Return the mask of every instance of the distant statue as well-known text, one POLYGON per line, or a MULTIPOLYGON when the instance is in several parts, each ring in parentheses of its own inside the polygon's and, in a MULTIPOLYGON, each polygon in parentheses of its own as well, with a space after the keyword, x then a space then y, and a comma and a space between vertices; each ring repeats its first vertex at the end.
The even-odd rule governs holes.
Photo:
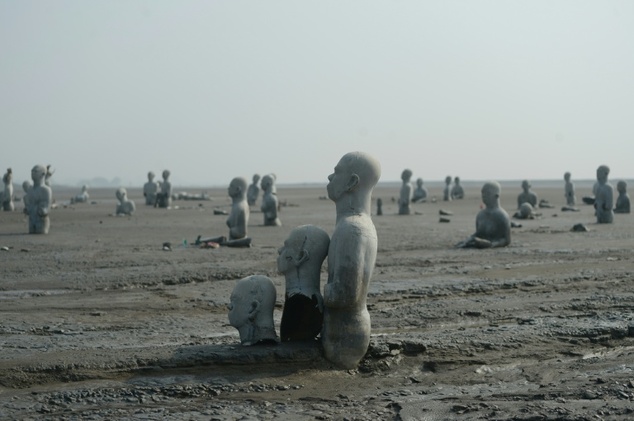
POLYGON ((382 207, 383 203, 381 198, 377 198, 377 211, 376 215, 379 216, 383 215, 382 207))
POLYGON ((171 174, 169 170, 164 170, 162 174, 163 181, 160 184, 160 191, 157 196, 155 207, 164 208, 168 208, 171 206, 172 196, 172 186, 169 180, 170 174, 171 174))
POLYGON ((32 168, 31 175, 33 182, 33 186, 28 193, 25 202, 27 206, 26 210, 29 217, 29 234, 48 234, 50 224, 49 217, 49 213, 52 200, 52 191, 50 187, 45 184, 45 179, 47 172, 47 168, 42 165, 36 165, 32 168))
POLYGON ((51 178, 56 170, 52 169, 50 164, 49 163, 46 167, 46 172, 44 184, 47 186, 51 187, 51 178))
POLYGON ((31 182, 27 180, 25 180, 22 184, 23 189, 24 193, 23 200, 24 207, 23 209, 23 213, 28 215, 28 210, 29 206, 28 201, 28 193, 32 190, 33 186, 31 182))
POLYGON ((630 213, 630 200, 629 196, 626 191, 627 187, 627 183, 622 180, 617 183, 617 190, 619 194, 617 198, 616 203, 614 210, 614 213, 630 213))
POLYGON ((454 181, 454 185, 452 189, 451 190, 451 196, 452 200, 459 199, 463 199, 464 197, 464 190, 461 184, 460 183, 460 177, 455 176, 454 181))
POLYGON ((575 195, 574 184, 571 180, 571 173, 567 171, 564 175, 565 185, 565 192, 566 204, 570 207, 574 207, 576 203, 576 199, 575 195))
POLYGON ((443 200, 446 201, 450 201, 451 199, 451 188, 452 190, 451 183, 452 179, 450 175, 445 178, 445 186, 443 192, 443 200))
POLYGON ((253 183, 248 186, 247 195, 248 206, 253 206, 255 205, 259 195, 260 189, 258 186, 258 183, 260 179, 260 175, 258 174, 254 174, 252 178, 252 182, 253 183))
POLYGON ((232 208, 226 223, 229 228, 229 237, 221 236, 202 239, 200 237, 196 240, 196 244, 212 242, 220 245, 232 247, 250 247, 251 243, 251 238, 247 237, 247 229, 250 211, 246 198, 247 186, 246 180, 242 177, 236 177, 232 179, 228 188, 228 194, 232 200, 232 208))
POLYGON ((511 232, 511 225, 509 217, 506 211, 500 207, 500 198, 501 188, 498 182, 486 182, 481 191, 483 204, 484 203, 486 207, 478 213, 476 219, 476 232, 464 241, 457 244, 457 247, 468 248, 482 248, 503 247, 509 245, 511 241, 510 230, 511 232))
POLYGON ((116 207, 115 213, 117 216, 124 215, 130 216, 135 212, 136 208, 135 203, 131 200, 127 198, 127 192, 125 188, 121 187, 117 189, 115 195, 118 200, 118 203, 116 207))
POLYGON ((313 340, 321 333, 323 317, 323 298, 320 291, 320 277, 322 264, 327 255, 330 240, 328 234, 322 229, 313 225, 304 225, 293 229, 278 252, 277 265, 278 271, 285 276, 285 300, 280 328, 280 335, 281 341, 302 341, 313 340))
POLYGON ((148 181, 144 184, 143 189, 143 194, 145 198, 145 204, 148 205, 155 206, 157 202, 157 195, 159 191, 160 187, 159 183, 155 180, 154 182, 155 176, 154 172, 150 171, 147 175, 148 181))
POLYGON ((530 192, 531 185, 528 180, 523 180, 522 185, 523 192, 518 195, 517 200, 517 208, 519 209, 523 203, 527 202, 534 208, 538 206, 537 195, 531 191, 530 192))
POLYGON ((613 199, 613 189, 612 185, 608 183, 609 167, 605 165, 600 165, 596 171, 597 183, 598 183, 595 194, 595 201, 594 206, 596 211, 597 223, 612 223, 614 214, 613 209, 614 204, 613 199))
POLYGON ((416 181, 416 188, 414 191, 413 195, 412 202, 417 203, 426 201, 428 195, 428 191, 423 185, 423 179, 419 177, 416 181))
POLYGON ((329 198, 336 203, 336 223, 329 247, 328 256, 328 280, 324 288, 324 319, 321 337, 326 359, 343 369, 354 369, 365 354, 369 345, 371 326, 369 313, 366 305, 367 293, 377 255, 377 234, 371 218, 371 197, 373 189, 379 180, 381 171, 379 162, 372 157, 362 152, 351 152, 342 157, 329 177, 327 188, 329 198))
POLYGON ((228 318, 231 326, 235 327, 239 333, 241 344, 247 346, 261 344, 274 344, 278 342, 274 324, 273 314, 276 298, 276 290, 274 284, 268 277, 260 275, 254 275, 239 280, 231 293, 228 318))
POLYGON ((412 187, 411 183, 412 171, 406 168, 401 174, 402 184, 400 192, 399 203, 399 215, 409 215, 411 212, 411 205, 412 187))
POLYGON ((12 178, 13 177, 11 168, 8 168, 6 173, 3 175, 4 190, 1 196, 2 198, 1 203, 3 211, 12 211, 15 209, 13 200, 14 198, 14 194, 12 178))
POLYGON ((535 219, 537 215, 534 213, 534 209, 529 202, 524 202, 519 208, 517 212, 513 215, 514 218, 521 219, 535 219))
POLYGON ((281 226, 282 224, 278 216, 279 201, 275 192, 275 179, 273 175, 270 174, 263 176, 260 184, 263 191, 263 195, 261 207, 261 210, 264 216, 264 226, 281 226))
POLYGON ((85 203, 89 201, 88 186, 83 184, 82 188, 81 193, 70 199, 72 204, 77 203, 85 203))

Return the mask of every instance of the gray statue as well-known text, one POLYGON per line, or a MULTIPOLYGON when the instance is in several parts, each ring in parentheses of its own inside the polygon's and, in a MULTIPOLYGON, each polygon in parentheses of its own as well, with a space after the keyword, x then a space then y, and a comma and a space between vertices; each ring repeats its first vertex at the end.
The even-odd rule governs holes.
POLYGON ((169 180, 170 174, 170 170, 164 170, 162 174, 163 181, 160 184, 160 191, 157 196, 155 207, 164 208, 168 208, 171 206, 172 196, 172 186, 169 180))
POLYGON ((276 194, 275 179, 273 175, 270 174, 263 177, 260 184, 263 191, 263 195, 261 207, 261 210, 264 216, 264 226, 281 226, 282 224, 278 216, 278 208, 279 202, 276 194))
POLYGON ((88 191, 87 192, 88 186, 83 184, 81 193, 70 199, 72 204, 77 203, 85 203, 89 200, 89 196, 88 191))
POLYGON ((406 168, 402 173, 401 177, 402 183, 399 200, 399 215, 409 215, 411 212, 411 205, 412 188, 411 183, 412 171, 406 168))
POLYGON ((530 204, 534 208, 538 206, 537 195, 531 191, 530 192, 531 185, 528 180, 523 180, 522 185, 523 192, 518 195, 517 200, 517 204, 518 210, 522 204, 526 202, 530 204))
POLYGON ((23 202, 24 206, 23 213, 28 215, 28 210, 29 206, 28 201, 28 193, 32 190, 33 186, 31 182, 27 180, 26 180, 22 183, 23 191, 24 191, 23 202))
POLYGON ((52 192, 50 187, 45 184, 45 178, 48 170, 42 165, 37 165, 32 168, 31 175, 33 182, 33 186, 29 191, 25 200, 27 207, 26 211, 29 217, 29 234, 48 234, 50 224, 49 217, 49 213, 52 200, 52 192))
POLYGON ((614 210, 614 213, 630 213, 630 200, 629 196, 626 191, 627 187, 627 183, 621 179, 617 184, 617 190, 619 194, 617 198, 616 203, 614 210))
POLYGON ((281 320, 280 335, 282 341, 302 341, 313 340, 321 333, 323 317, 323 298, 320 291, 320 277, 322 264, 327 255, 330 240, 328 234, 321 228, 311 225, 303 225, 292 230, 284 244, 278 251, 279 255, 277 261, 278 271, 285 276, 286 287, 284 308, 281 320))
POLYGON ((513 215, 514 218, 521 219, 535 219, 537 215, 534 213, 534 209, 529 202, 524 202, 519 208, 517 212, 513 215))
POLYGON ((1 203, 3 211, 12 211, 15 209, 13 200, 14 196, 12 177, 12 169, 9 167, 3 177, 4 189, 3 193, 0 196, 2 198, 1 203))
POLYGON ((414 191, 413 195, 412 202, 417 203, 426 201, 427 195, 428 197, 428 193, 427 189, 423 186, 423 179, 419 177, 416 181, 416 188, 414 191))
POLYGON ((336 223, 329 247, 328 256, 328 281, 324 288, 324 319, 321 337, 325 357, 340 368, 354 369, 366 353, 369 344, 371 327, 370 317, 366 304, 368 287, 372 276, 377 254, 377 234, 371 219, 371 197, 373 189, 379 180, 381 171, 379 162, 372 157, 362 152, 352 152, 343 156, 328 179, 327 189, 329 198, 336 203, 336 223))
POLYGON ((51 187, 51 178, 53 175, 55 171, 55 170, 52 169, 50 164, 49 163, 46 167, 46 172, 44 184, 47 186, 51 187))
POLYGON ((377 211, 376 215, 379 216, 383 215, 383 213, 382 209, 383 203, 381 198, 377 198, 377 211))
POLYGON ((116 207, 115 215, 120 216, 125 215, 129 216, 133 214, 136 209, 135 203, 131 200, 127 198, 127 192, 125 188, 121 187, 116 191, 115 195, 119 202, 116 207))
POLYGON ((229 228, 229 239, 223 236, 201 239, 200 237, 196 240, 196 244, 212 242, 220 245, 232 247, 250 247, 251 243, 251 238, 247 237, 247 229, 250 211, 246 198, 247 186, 246 180, 242 177, 236 177, 232 179, 228 188, 228 194, 232 200, 232 208, 226 223, 229 228))
POLYGON ((252 178, 252 184, 248 186, 247 195, 247 201, 249 206, 253 206, 255 205, 259 195, 260 189, 258 186, 258 183, 260 179, 260 175, 258 174, 254 174, 252 178))
POLYGON ((574 184, 571 180, 571 176, 570 172, 566 172, 564 175, 565 185, 565 194, 566 202, 567 206, 572 207, 574 207, 576 203, 576 199, 575 195, 574 184))
POLYGON ((241 344, 245 346, 260 344, 273 344, 278 343, 274 325, 273 314, 276 298, 276 290, 274 284, 268 277, 260 275, 254 275, 239 280, 231 293, 228 318, 231 326, 235 327, 239 333, 241 344))
POLYGON ((457 244, 457 247, 470 248, 480 248, 503 247, 509 245, 511 240, 510 232, 511 228, 510 220, 506 211, 500 207, 500 198, 501 188, 498 182, 486 182, 482 188, 481 193, 485 208, 479 212, 476 218, 476 232, 464 241, 457 244))
POLYGON ((148 181, 144 184, 143 189, 143 194, 145 198, 145 204, 148 205, 155 206, 157 202, 157 195, 159 191, 160 187, 159 183, 156 181, 154 181, 155 176, 154 172, 150 171, 147 175, 148 181))
POLYGON ((597 223, 612 223, 614 214, 613 209, 614 204, 613 199, 613 189, 612 185, 608 183, 609 167, 605 165, 600 165, 596 171, 597 183, 597 187, 595 193, 595 201, 594 206, 596 211, 597 223))
POLYGON ((446 176, 445 181, 445 187, 443 190, 443 200, 446 201, 450 201, 451 199, 451 183, 452 179, 451 176, 446 176))
POLYGON ((460 183, 460 177, 455 176, 454 181, 454 185, 451 190, 451 196, 452 200, 459 199, 463 199, 464 197, 464 190, 460 183))

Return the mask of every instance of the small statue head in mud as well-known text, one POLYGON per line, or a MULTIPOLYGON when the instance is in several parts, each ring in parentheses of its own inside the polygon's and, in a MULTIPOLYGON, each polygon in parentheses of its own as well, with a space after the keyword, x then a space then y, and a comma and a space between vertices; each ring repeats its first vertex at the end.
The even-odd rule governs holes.
POLYGON ((135 210, 135 203, 127 198, 127 192, 125 188, 121 187, 114 193, 119 202, 116 207, 115 215, 120 215, 129 215, 128 216, 133 214, 135 210))
POLYGON ((411 212, 410 203, 411 205, 412 188, 411 183, 412 171, 409 169, 405 169, 402 173, 401 177, 402 181, 402 184, 400 192, 399 205, 399 215, 409 215, 411 212))
POLYGON ((500 207, 500 198, 501 188, 499 183, 492 181, 484 184, 481 192, 482 196, 482 200, 486 208, 481 210, 476 217, 476 232, 465 240, 457 244, 456 247, 467 248, 480 248, 503 247, 510 244, 510 220, 505 210, 500 207))
POLYGON ((616 203, 614 210, 615 213, 630 213, 630 199, 627 193, 627 183, 621 179, 617 184, 617 190, 619 194, 617 198, 616 203))
POLYGON ((278 206, 279 202, 275 193, 275 177, 271 174, 263 176, 261 183, 261 187, 264 193, 261 206, 261 210, 264 216, 264 226, 281 226, 282 224, 278 216, 278 206))
POLYGON ((29 191, 25 199, 26 209, 29 219, 29 233, 38 234, 47 234, 50 226, 49 215, 50 207, 52 200, 52 191, 50 187, 45 184, 45 178, 48 170, 42 165, 36 165, 32 168, 31 175, 33 182, 33 186, 29 191))
POLYGON ((260 188, 258 187, 258 183, 260 179, 260 175, 258 174, 254 174, 252 178, 252 183, 248 186, 247 195, 247 201, 249 206, 253 206, 256 202, 259 194, 260 188))
POLYGON ((414 191, 413 195, 412 202, 421 202, 426 200, 428 193, 427 189, 423 186, 423 179, 419 177, 416 181, 416 188, 414 191))
POLYGON ((598 167, 596 172, 597 182, 595 194, 595 201, 594 206, 596 211, 597 223, 612 223, 614 215, 613 208, 614 203, 613 198, 613 189, 612 185, 608 183, 608 177, 610 170, 609 166, 602 165, 598 167))
POLYGON ((322 229, 313 225, 304 225, 293 229, 283 245, 278 251, 277 266, 280 273, 284 275, 286 280, 285 301, 280 330, 281 341, 298 341, 313 340, 321 332, 323 316, 323 300, 320 290, 320 277, 322 264, 327 255, 330 240, 328 234, 322 229))
POLYGON ((268 277, 260 275, 254 275, 239 280, 231 293, 228 318, 231 326, 235 327, 239 332, 241 344, 246 346, 259 344, 278 343, 274 325, 273 314, 276 298, 276 290, 274 284, 268 277))
POLYGON ((535 216, 533 207, 527 202, 526 202, 521 205, 519 209, 513 216, 518 219, 535 219, 535 216))

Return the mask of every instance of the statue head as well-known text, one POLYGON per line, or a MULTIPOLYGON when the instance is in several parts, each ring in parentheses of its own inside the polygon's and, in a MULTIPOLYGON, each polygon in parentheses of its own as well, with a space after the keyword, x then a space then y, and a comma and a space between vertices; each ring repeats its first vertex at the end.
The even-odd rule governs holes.
POLYGON ((270 191, 273 186, 275 180, 272 174, 268 174, 264 176, 263 176, 260 184, 261 188, 265 191, 270 191))
POLYGON ((628 184, 624 181, 622 180, 618 181, 618 182, 616 187, 618 192, 621 193, 626 193, 627 185, 628 184))
POLYGON ((82 192, 87 192, 88 187, 87 185, 83 185, 82 188, 82 192))
POLYGON ((168 180, 168 177, 169 179, 171 173, 170 172, 169 170, 164 170, 162 173, 162 177, 164 180, 168 180))
POLYGON ((239 331, 241 343, 245 345, 252 345, 264 341, 275 341, 276 339, 273 317, 273 312, 276 299, 276 290, 274 285, 268 277, 260 275, 252 275, 238 281, 231 294, 230 299, 228 318, 231 326, 235 327, 239 331))
POLYGON ((528 191, 530 189, 531 185, 528 180, 523 180, 521 186, 524 191, 528 191))
POLYGON ((279 272, 283 274, 297 269, 308 262, 318 271, 327 255, 330 241, 329 236, 323 229, 313 225, 303 225, 293 229, 285 241, 283 246, 278 250, 277 267, 279 272))
POLYGON ((602 165, 598 167, 596 172, 597 176, 597 180, 604 183, 607 182, 608 177, 610 170, 610 168, 606 165, 602 165))
POLYGON ((155 173, 151 171, 149 171, 147 175, 148 181, 151 182, 153 181, 155 177, 155 173))
POLYGON ((565 172, 564 175, 564 179, 566 182, 570 181, 571 175, 571 173, 569 172, 565 172))
POLYGON ((26 193, 28 193, 32 188, 33 187, 31 183, 27 180, 26 180, 22 183, 23 191, 26 193))
POLYGON ((344 155, 337 164, 333 173, 328 176, 329 182, 327 186, 328 197, 335 202, 345 194, 369 194, 377 183, 381 174, 381 167, 379 162, 371 156, 363 152, 351 152, 344 155))
POLYGON ((247 184, 246 180, 242 177, 236 177, 232 179, 228 188, 228 195, 233 198, 245 197, 247 188, 247 184))
POLYGON ((409 182, 412 176, 412 172, 410 169, 406 169, 402 171, 401 177, 402 181, 407 182, 409 182))
POLYGON ((126 201, 127 193, 127 192, 125 188, 121 187, 117 189, 115 193, 116 198, 121 202, 123 202, 125 199, 126 201))
POLYGON ((451 183, 452 179, 452 177, 448 175, 449 176, 446 176, 445 180, 445 184, 449 185, 451 183))
POLYGON ((460 184, 460 177, 456 176, 455 178, 454 176, 454 183, 456 184, 460 184))
POLYGON ((37 186, 41 185, 47 173, 47 168, 42 165, 36 165, 32 168, 31 173, 31 177, 33 181, 35 186, 37 186))
POLYGON ((261 178, 259 174, 254 174, 252 178, 252 182, 253 184, 257 184, 260 179, 261 178))
POLYGON ((531 204, 527 202, 525 202, 520 205, 519 212, 518 212, 521 218, 526 219, 530 219, 533 214, 533 208, 531 204))
POLYGON ((422 178, 418 178, 416 181, 417 187, 421 188, 423 184, 423 180, 422 178))
POLYGON ((483 202, 487 208, 490 208, 498 206, 500 196, 501 192, 501 187, 499 183, 495 181, 491 181, 484 184, 481 191, 482 199, 483 202))

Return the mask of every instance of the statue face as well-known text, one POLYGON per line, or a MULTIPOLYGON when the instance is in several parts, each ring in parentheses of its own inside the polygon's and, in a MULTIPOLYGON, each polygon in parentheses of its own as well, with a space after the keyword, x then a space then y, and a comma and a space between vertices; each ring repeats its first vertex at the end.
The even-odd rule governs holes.
POLYGON ((230 296, 229 312, 228 316, 230 325, 238 329, 248 324, 252 319, 252 313, 256 308, 256 301, 253 300, 249 293, 248 289, 241 285, 238 284, 230 296))
POLYGON ((484 204, 488 207, 494 207, 497 203, 499 197, 500 191, 492 185, 485 185, 482 190, 482 200, 484 204))
POLYGON ((46 174, 46 169, 39 165, 37 165, 32 168, 31 175, 32 179, 34 182, 40 180, 42 180, 46 174))
POLYGON ((597 169, 597 180, 601 182, 606 182, 608 178, 608 176, 609 170, 606 168, 602 166, 597 169))
POLYGON ((234 197, 239 196, 242 190, 241 189, 239 185, 235 182, 231 182, 228 188, 228 194, 230 197, 234 197))
POLYGON ((341 159, 335 168, 333 173, 328 176, 329 182, 327 186, 327 190, 329 199, 335 201, 348 191, 348 183, 352 175, 350 171, 349 166, 341 159))

